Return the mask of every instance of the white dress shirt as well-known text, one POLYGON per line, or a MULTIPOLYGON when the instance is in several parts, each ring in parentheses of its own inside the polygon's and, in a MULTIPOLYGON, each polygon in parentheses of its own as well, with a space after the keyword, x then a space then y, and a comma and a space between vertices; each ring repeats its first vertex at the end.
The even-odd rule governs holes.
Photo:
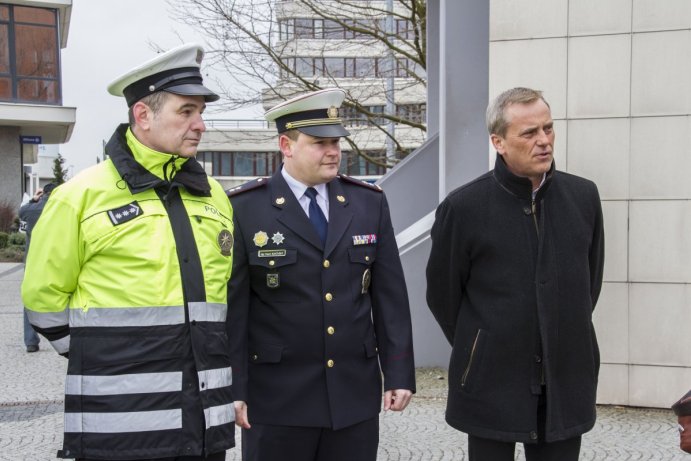
MULTIPOLYGON (((310 198, 304 194, 308 187, 291 176, 285 167, 281 169, 281 173, 301 206, 309 218, 309 208, 310 198)), ((317 190, 317 202, 328 222, 329 218, 329 204, 326 184, 319 184, 313 187, 317 190)))

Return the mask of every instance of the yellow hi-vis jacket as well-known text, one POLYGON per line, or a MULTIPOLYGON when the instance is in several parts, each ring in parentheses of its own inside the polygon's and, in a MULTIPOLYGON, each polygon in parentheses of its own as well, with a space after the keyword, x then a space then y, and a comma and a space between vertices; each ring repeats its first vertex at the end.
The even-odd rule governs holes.
POLYGON ((66 382, 64 444, 59 456, 67 458, 131 459, 205 455, 220 452, 234 446, 234 416, 226 320, 227 306, 226 289, 232 266, 232 208, 221 186, 206 175, 197 161, 155 152, 139 143, 125 124, 119 127, 106 147, 110 159, 82 172, 53 192, 34 230, 21 292, 32 326, 69 360, 66 382))

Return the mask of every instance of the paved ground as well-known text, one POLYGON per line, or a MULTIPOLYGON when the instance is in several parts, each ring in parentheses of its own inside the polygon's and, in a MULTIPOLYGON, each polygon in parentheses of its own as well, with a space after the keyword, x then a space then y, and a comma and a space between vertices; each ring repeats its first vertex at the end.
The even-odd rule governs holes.
MULTIPOLYGON (((43 339, 39 353, 27 354, 24 350, 21 331, 21 305, 18 288, 23 275, 22 264, 0 263, 0 383, 0 460, 27 461, 55 460, 55 454, 62 442, 62 395, 66 361, 56 354, 43 339)), ((381 440, 378 461, 458 461, 466 459, 466 441, 464 435, 448 427, 443 418, 445 403, 445 371, 436 369, 419 369, 419 392, 404 414, 387 413, 381 416, 381 440)), ((687 460, 691 458, 679 450, 675 416, 669 410, 641 409, 614 407, 598 407, 598 423, 594 430, 584 436, 581 460, 635 461, 687 460)), ((239 460, 238 450, 230 450, 227 460, 239 460)), ((521 446, 517 450, 516 460, 524 460, 521 446)))

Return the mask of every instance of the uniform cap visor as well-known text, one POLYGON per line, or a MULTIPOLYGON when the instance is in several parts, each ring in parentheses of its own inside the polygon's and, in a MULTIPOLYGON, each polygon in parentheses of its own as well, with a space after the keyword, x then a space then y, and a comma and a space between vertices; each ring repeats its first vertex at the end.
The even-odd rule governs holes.
POLYGON ((206 102, 213 102, 219 100, 221 97, 204 86, 200 84, 188 83, 164 88, 163 90, 175 94, 185 96, 203 96, 206 102))
POLYGON ((341 124, 332 124, 328 125, 322 125, 303 127, 295 128, 299 131, 310 136, 324 138, 332 138, 349 136, 350 132, 345 129, 341 124))

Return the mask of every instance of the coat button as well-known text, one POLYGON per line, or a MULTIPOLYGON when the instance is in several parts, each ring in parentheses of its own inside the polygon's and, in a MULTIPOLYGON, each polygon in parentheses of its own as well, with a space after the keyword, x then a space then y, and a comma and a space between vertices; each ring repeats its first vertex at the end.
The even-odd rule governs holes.
POLYGON ((329 268, 330 266, 330 261, 328 260, 324 260, 323 263, 323 267, 325 268, 329 268))
POLYGON ((530 435, 531 440, 536 440, 538 439, 538 435, 536 431, 532 431, 531 430, 530 435))
POLYGON ((370 257, 369 256, 365 256, 365 261, 370 261, 370 257))
POLYGON ((271 260, 268 262, 269 266, 275 266, 275 261, 273 260, 271 260))
POLYGON ((532 211, 530 207, 526 206, 523 209, 524 214, 527 215, 531 215, 532 213, 532 211))
POLYGON ((333 335, 335 332, 335 328, 331 326, 330 325, 327 329, 327 333, 330 335, 333 335))
POLYGON ((329 302, 333 300, 333 295, 331 293, 327 293, 325 296, 325 300, 329 302))
POLYGON ((253 356, 252 354, 252 360, 256 361, 258 359, 258 355, 254 354, 253 356))
POLYGON ((333 360, 331 359, 330 358, 327 362, 327 367, 331 368, 334 367, 335 364, 333 360))
POLYGON ((541 363, 542 361, 542 357, 538 355, 534 355, 536 356, 534 358, 536 363, 541 363))

